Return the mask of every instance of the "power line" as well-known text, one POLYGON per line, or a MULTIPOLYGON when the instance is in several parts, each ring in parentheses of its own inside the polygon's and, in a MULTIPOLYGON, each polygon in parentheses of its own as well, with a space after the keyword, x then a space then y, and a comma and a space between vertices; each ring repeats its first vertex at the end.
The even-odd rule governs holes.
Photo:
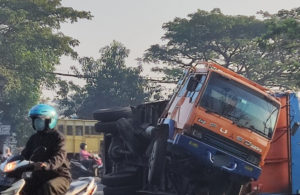
MULTIPOLYGON (((94 76, 83 75, 69 74, 65 73, 53 72, 47 72, 47 73, 61 76, 72 77, 83 79, 88 78, 97 78, 94 76)), ((169 80, 157 79, 156 79, 148 77, 144 77, 144 79, 151 82, 166 83, 177 83, 177 81, 171 80, 167 81, 169 80)))
POLYGON ((69 77, 82 78, 82 79, 87 78, 97 78, 95 77, 84 75, 69 74, 56 72, 47 72, 48 74, 52 74, 56 75, 69 77))

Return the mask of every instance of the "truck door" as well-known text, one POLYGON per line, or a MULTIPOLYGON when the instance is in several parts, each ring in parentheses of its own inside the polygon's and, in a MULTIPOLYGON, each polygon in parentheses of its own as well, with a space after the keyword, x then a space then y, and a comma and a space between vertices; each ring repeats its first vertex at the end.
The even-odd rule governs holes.
POLYGON ((195 102, 199 94, 205 80, 206 76, 202 74, 198 74, 194 75, 191 75, 187 81, 186 82, 183 88, 179 91, 178 96, 179 97, 181 97, 180 102, 179 100, 174 110, 174 113, 172 118, 177 122, 176 124, 177 128, 180 128, 181 130, 186 123, 189 118, 193 108, 194 108, 195 102))

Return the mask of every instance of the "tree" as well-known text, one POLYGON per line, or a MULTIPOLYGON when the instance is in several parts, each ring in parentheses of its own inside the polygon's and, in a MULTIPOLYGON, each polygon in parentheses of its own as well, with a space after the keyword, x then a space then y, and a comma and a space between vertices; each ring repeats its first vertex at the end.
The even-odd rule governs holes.
POLYGON ((74 67, 73 69, 76 74, 81 75, 86 79, 86 85, 82 88, 73 84, 64 82, 60 83, 60 91, 58 92, 60 109, 62 108, 65 116, 75 115, 80 118, 85 118, 92 119, 92 114, 96 109, 123 106, 136 105, 143 102, 148 99, 149 93, 144 90, 148 86, 145 80, 140 75, 141 71, 141 67, 133 68, 126 67, 125 60, 129 54, 129 50, 125 48, 122 44, 114 40, 110 45, 100 49, 100 57, 96 60, 90 57, 81 58, 79 61, 81 65, 81 72, 74 67))
POLYGON ((276 86, 288 88, 300 87, 299 83, 300 65, 300 33, 300 7, 290 10, 281 10, 276 14, 272 15, 266 12, 261 12, 264 16, 266 18, 265 22, 268 30, 258 41, 260 50, 264 52, 263 59, 267 59, 267 67, 272 67, 270 73, 265 80, 264 83, 271 86, 276 86))
MULTIPOLYGON (((157 63, 160 62, 167 64, 173 69, 194 65, 198 61, 214 61, 245 76, 250 79, 264 85, 271 86, 288 87, 291 83, 292 77, 284 76, 299 68, 296 62, 299 57, 299 52, 294 49, 282 52, 280 47, 290 48, 286 38, 287 32, 298 32, 299 22, 296 18, 292 18, 291 15, 295 15, 299 16, 299 11, 283 11, 285 18, 280 17, 280 12, 264 20, 259 20, 252 16, 230 16, 222 14, 219 9, 215 9, 210 12, 199 10, 195 13, 188 15, 188 18, 176 18, 172 21, 164 24, 163 28, 166 32, 162 38, 167 43, 163 45, 154 44, 144 53, 144 61, 157 63), (281 26, 282 23, 289 23, 289 28, 284 31, 278 31, 278 28, 274 28, 274 24, 281 26), (280 61, 282 57, 286 58, 291 55, 292 51, 292 59, 280 61), (281 44, 275 44, 280 40, 281 44), (274 79, 274 75, 279 76, 274 79)), ((290 43, 300 40, 295 36, 290 36, 290 43)), ((160 68, 160 71, 166 72, 167 69, 160 68)))
POLYGON ((1 116, 1 122, 13 125, 11 129, 17 133, 21 145, 26 140, 31 132, 29 129, 30 122, 26 120, 29 108, 38 102, 41 92, 41 86, 44 85, 51 87, 55 81, 55 77, 52 73, 55 69, 55 65, 59 64, 59 60, 62 55, 69 55, 75 58, 77 54, 72 48, 80 43, 76 40, 59 32, 60 27, 60 23, 68 21, 75 22, 80 18, 86 18, 90 20, 91 16, 89 12, 77 11, 71 8, 61 6, 61 0, 0 0, 0 75, 6 78, 7 82, 4 88, 2 100, 0 104, 1 116), (28 126, 23 125, 28 123, 28 126))
POLYGON ((176 18, 172 21, 164 24, 163 28, 166 32, 162 39, 164 40, 168 40, 167 44, 161 46, 159 45, 152 45, 147 51, 144 57, 145 61, 151 61, 155 62, 159 61, 170 64, 177 64, 183 66, 189 66, 198 60, 223 60, 226 67, 230 65, 232 57, 250 40, 260 35, 265 29, 264 24, 253 17, 239 16, 224 16, 219 9, 215 9, 210 12, 199 10, 196 13, 188 15, 189 19, 183 18, 176 18))

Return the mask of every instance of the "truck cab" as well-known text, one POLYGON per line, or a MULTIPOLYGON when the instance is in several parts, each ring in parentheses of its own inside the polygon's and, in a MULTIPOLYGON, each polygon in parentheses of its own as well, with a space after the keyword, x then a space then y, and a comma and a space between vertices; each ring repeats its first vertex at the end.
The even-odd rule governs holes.
POLYGON ((178 83, 177 89, 173 96, 166 107, 158 124, 167 126, 168 130, 168 142, 174 145, 179 146, 190 152, 192 156, 196 157, 204 168, 213 167, 215 171, 226 172, 230 174, 246 180, 258 179, 272 139, 277 122, 280 109, 280 101, 267 89, 215 63, 205 63, 198 66, 190 68, 184 72, 183 76, 178 83))

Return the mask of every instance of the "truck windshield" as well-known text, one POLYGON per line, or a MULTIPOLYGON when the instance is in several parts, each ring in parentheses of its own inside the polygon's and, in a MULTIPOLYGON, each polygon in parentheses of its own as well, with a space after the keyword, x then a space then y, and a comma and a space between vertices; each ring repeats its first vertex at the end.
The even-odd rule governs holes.
POLYGON ((279 107, 277 103, 265 97, 261 94, 235 81, 213 72, 210 78, 206 88, 199 102, 200 106, 205 108, 209 112, 213 112, 224 117, 229 119, 238 126, 246 128, 256 132, 266 137, 271 138, 275 125, 277 118, 279 107))

